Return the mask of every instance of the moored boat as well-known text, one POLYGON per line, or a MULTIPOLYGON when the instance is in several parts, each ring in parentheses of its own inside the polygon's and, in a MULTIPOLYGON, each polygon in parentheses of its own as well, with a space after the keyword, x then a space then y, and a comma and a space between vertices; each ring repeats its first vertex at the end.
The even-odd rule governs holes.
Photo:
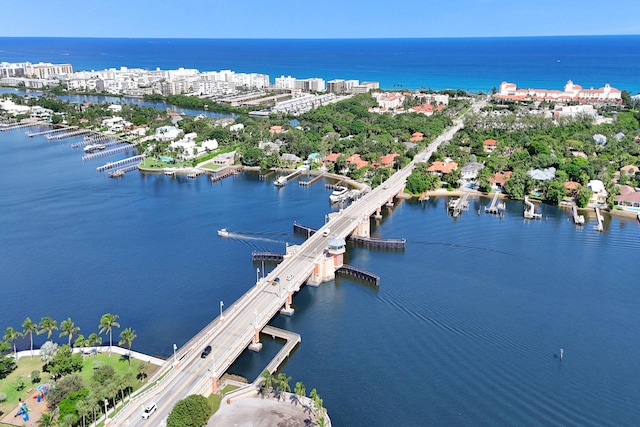
POLYGON ((329 197, 331 203, 334 203, 339 202, 344 200, 347 194, 348 190, 348 188, 343 186, 336 186, 334 190, 329 197))

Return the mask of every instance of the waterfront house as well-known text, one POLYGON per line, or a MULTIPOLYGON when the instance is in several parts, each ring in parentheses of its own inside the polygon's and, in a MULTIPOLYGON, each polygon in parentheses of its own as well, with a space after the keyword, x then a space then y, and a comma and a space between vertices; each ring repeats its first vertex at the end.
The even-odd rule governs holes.
POLYGON ((590 180, 587 185, 587 186, 593 193, 589 201, 588 205, 593 207, 596 206, 601 206, 606 204, 606 199, 608 194, 605 188, 604 183, 600 180, 590 180))
POLYGON ((216 165, 225 166, 232 166, 235 162, 235 157, 236 151, 231 151, 233 152, 223 153, 217 156, 212 159, 212 163, 216 165))
POLYGON ((564 186, 567 191, 567 194, 572 197, 576 197, 578 192, 578 190, 581 186, 581 184, 577 182, 573 181, 566 181, 565 183, 564 181, 564 186))
POLYGON ((492 139, 487 139, 483 141, 483 151, 489 153, 490 153, 496 150, 497 146, 497 144, 496 140, 492 139))
POLYGON ((293 164, 294 165, 302 161, 303 160, 299 157, 291 153, 284 153, 281 155, 281 159, 289 164, 293 164))
POLYGON ((176 139, 179 135, 181 131, 174 126, 161 126, 156 129, 155 134, 155 139, 162 141, 172 141, 176 139))
POLYGON ((508 181, 512 175, 512 171, 505 171, 507 172, 496 173, 492 176, 488 178, 489 184, 490 182, 491 188, 495 191, 503 191, 505 187, 506 181, 508 181))
POLYGON ((640 214, 640 191, 630 186, 626 185, 620 185, 619 190, 620 194, 616 196, 615 205, 626 211, 632 211, 640 214))
POLYGON ((555 177, 556 170, 553 166, 545 169, 535 169, 527 171, 527 174, 532 178, 537 181, 544 181, 553 180, 555 177))
POLYGON ((368 162, 362 159, 361 160, 360 154, 352 154, 351 156, 347 157, 346 162, 350 164, 355 166, 358 170, 368 165, 368 162))
POLYGON ((458 163, 454 161, 450 161, 452 160, 448 158, 443 162, 439 161, 435 161, 429 166, 427 170, 431 173, 435 175, 441 176, 450 173, 454 171, 458 168, 458 163))
POLYGON ((480 171, 484 169, 484 164, 477 162, 469 162, 463 166, 460 171, 460 177, 463 182, 470 182, 476 180, 480 172, 480 171))

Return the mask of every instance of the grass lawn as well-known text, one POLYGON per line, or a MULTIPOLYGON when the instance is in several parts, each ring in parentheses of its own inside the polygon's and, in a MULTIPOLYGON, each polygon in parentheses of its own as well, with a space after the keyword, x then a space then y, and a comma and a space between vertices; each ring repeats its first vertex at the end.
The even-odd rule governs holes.
MULTIPOLYGON (((17 369, 6 378, 0 381, 0 393, 6 393, 7 399, 4 403, 0 404, 0 411, 8 413, 16 408, 18 404, 18 399, 28 400, 33 394, 33 390, 27 393, 27 390, 34 389, 40 384, 46 382, 51 382, 50 374, 42 372, 42 363, 38 356, 34 356, 33 360, 29 357, 24 357, 18 360, 17 365, 17 369), (29 377, 34 370, 40 371, 41 379, 38 383, 32 384, 29 377), (20 379, 24 382, 24 388, 18 392, 16 385, 20 379)), ((80 373, 84 383, 89 385, 93 371, 96 366, 108 364, 113 366, 117 374, 122 375, 130 369, 134 374, 137 374, 137 366, 139 362, 133 358, 130 368, 126 357, 114 353, 111 357, 106 353, 101 353, 94 356, 85 356, 82 370, 80 373)), ((148 364, 147 376, 150 377, 158 367, 152 364, 148 364)), ((145 382, 137 381, 134 387, 135 390, 145 385, 145 382)))
POLYGON ((213 415, 217 412, 220 407, 222 396, 227 393, 238 388, 237 386, 230 385, 226 385, 221 391, 216 394, 211 394, 207 399, 212 406, 213 408, 213 415))

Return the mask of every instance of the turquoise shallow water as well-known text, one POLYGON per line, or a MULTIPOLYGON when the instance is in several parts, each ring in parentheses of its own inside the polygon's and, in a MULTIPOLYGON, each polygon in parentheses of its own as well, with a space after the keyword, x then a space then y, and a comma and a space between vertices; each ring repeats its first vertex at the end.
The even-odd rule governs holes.
MULTIPOLYGON (((373 228, 373 235, 408 239, 403 253, 348 247, 347 262, 382 276, 379 290, 342 277, 318 288, 304 288, 295 297, 295 316, 274 318, 272 324, 301 333, 302 343, 283 368, 291 377, 319 391, 336 425, 513 425, 636 426, 640 388, 635 375, 639 368, 640 294, 635 266, 640 248, 640 227, 636 221, 607 217, 603 234, 594 231, 594 216, 580 229, 571 224, 569 212, 540 205, 545 220, 535 222, 523 221, 521 202, 508 202, 505 218, 474 213, 490 201, 474 199, 468 212, 455 221, 445 213, 446 198, 422 203, 402 201, 373 228), (562 362, 556 357, 561 347, 565 349, 562 362)), ((70 316, 86 335, 97 331, 99 318, 105 312, 118 313, 122 327, 132 327, 139 334, 132 347, 137 350, 167 357, 219 312, 220 299, 228 306, 253 284, 258 266, 251 263, 251 250, 283 251, 285 244, 302 241, 292 234, 292 221, 318 227, 329 210, 328 192, 320 182, 307 189, 292 182, 281 190, 249 173, 211 185, 203 176, 196 180, 132 173, 116 181, 94 171, 101 162, 81 162, 81 153, 70 148, 72 141, 48 142, 44 137, 26 138, 23 131, 0 132, 2 175, 0 218, 0 325, 18 327, 27 315, 34 319, 49 315, 59 320, 70 316), (222 239, 215 232, 224 226, 244 238, 222 239)), ((263 353, 245 353, 230 371, 252 378, 258 375, 279 344, 267 340, 263 353)))

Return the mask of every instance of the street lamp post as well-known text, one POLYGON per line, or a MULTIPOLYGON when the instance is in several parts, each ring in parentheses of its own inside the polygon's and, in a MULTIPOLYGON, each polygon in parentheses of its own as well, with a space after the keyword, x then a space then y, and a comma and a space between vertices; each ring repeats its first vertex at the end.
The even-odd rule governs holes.
POLYGON ((260 268, 257 268, 256 271, 256 283, 260 282, 259 281, 259 278, 260 268))
POLYGON ((223 302, 224 301, 220 300, 220 317, 221 321, 224 321, 223 310, 223 302))
POLYGON ((177 346, 174 342, 173 347, 174 363, 174 368, 177 363, 176 354, 177 346))

